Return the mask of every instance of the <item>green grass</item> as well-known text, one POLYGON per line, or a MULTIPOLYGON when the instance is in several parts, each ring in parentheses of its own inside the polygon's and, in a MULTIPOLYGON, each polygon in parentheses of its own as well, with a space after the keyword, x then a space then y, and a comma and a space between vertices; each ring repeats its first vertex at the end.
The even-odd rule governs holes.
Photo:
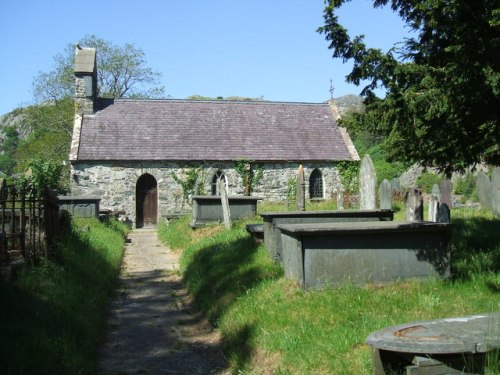
MULTIPOLYGON (((234 373, 243 374, 372 374, 371 349, 365 343, 366 337, 371 333, 385 327, 417 320, 425 320, 487 312, 500 311, 499 220, 482 211, 452 210, 452 219, 455 226, 452 247, 454 258, 454 277, 449 280, 411 281, 379 286, 356 287, 348 285, 342 288, 315 292, 304 292, 282 276, 282 269, 271 262, 264 247, 255 245, 244 229, 245 222, 239 222, 231 231, 212 228, 201 235, 199 230, 188 232, 197 237, 183 250, 182 263, 184 279, 197 304, 220 330, 224 340, 224 350, 234 373)), ((498 361, 494 356, 488 374, 499 374, 498 361)), ((179 221, 168 228, 174 232, 183 223, 179 221)), ((245 221, 256 222, 256 218, 245 221)))
POLYGON ((96 348, 104 332, 106 321, 106 307, 108 299, 114 291, 117 275, 120 269, 125 229, 122 225, 114 223, 107 226, 95 220, 75 220, 71 229, 62 239, 57 251, 57 261, 43 260, 39 266, 24 268, 15 281, 0 281, 0 374, 95 374, 96 348))

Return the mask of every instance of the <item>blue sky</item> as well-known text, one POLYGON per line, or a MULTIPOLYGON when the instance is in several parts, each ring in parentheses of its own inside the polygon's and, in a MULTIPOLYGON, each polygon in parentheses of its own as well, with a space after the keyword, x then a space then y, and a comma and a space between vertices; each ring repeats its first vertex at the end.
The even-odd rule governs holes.
MULTIPOLYGON (((332 58, 327 41, 316 30, 323 22, 324 0, 141 0, 5 0, 0 2, 0 36, 0 114, 6 113, 21 105, 32 104, 32 81, 39 71, 50 71, 53 67, 55 55, 63 52, 67 44, 74 43, 87 34, 93 34, 118 45, 133 43, 145 52, 148 65, 163 74, 162 82, 169 97, 182 99, 192 95, 262 97, 266 100, 309 102, 321 102, 329 99, 330 78, 335 86, 334 97, 352 93, 357 94, 362 89, 345 83, 345 77, 350 66, 332 58)), ((340 19, 352 34, 365 34, 367 46, 387 49, 407 35, 402 22, 389 8, 373 9, 371 0, 353 0, 341 8, 340 19)))

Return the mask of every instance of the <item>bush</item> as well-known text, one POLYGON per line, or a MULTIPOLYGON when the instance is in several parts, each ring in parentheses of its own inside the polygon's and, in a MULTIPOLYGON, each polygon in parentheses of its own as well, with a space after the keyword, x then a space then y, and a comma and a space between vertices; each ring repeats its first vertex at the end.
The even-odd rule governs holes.
POLYGON ((417 184, 418 188, 424 192, 429 193, 431 193, 434 184, 438 184, 443 180, 443 176, 441 175, 430 172, 424 172, 417 180, 417 184))

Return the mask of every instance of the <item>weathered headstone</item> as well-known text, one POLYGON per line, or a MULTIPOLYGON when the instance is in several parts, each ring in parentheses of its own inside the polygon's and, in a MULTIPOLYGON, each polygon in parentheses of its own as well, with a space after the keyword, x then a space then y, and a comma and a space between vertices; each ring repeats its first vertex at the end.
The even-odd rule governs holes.
POLYGON ((491 210, 493 210, 492 201, 493 201, 492 196, 493 196, 491 183, 489 177, 483 172, 481 171, 476 174, 476 188, 481 207, 491 210))
POLYGON ((227 194, 225 182, 225 179, 220 179, 219 184, 219 189, 221 200, 223 215, 225 227, 226 229, 230 230, 232 225, 231 220, 230 210, 228 197, 227 194))
POLYGON ((393 193, 395 192, 399 193, 401 191, 400 182, 399 178, 393 178, 391 181, 391 190, 393 193))
POLYGON ((440 198, 439 200, 440 204, 446 204, 451 210, 452 204, 452 189, 451 182, 449 179, 445 179, 439 184, 440 192, 440 198))
POLYGON ((418 189, 414 188, 409 190, 406 194, 405 198, 406 220, 411 221, 423 221, 423 200, 422 193, 418 189))
POLYGON ((451 222, 450 209, 447 205, 446 203, 441 203, 438 205, 438 209, 436 218, 436 222, 441 223, 449 223, 451 222))
POLYGON ((343 210, 344 208, 344 189, 343 185, 339 183, 335 189, 334 191, 336 194, 336 198, 337 210, 343 210))
POLYGON ((302 164, 300 164, 298 170, 296 187, 297 191, 296 197, 297 205, 297 210, 300 211, 305 211, 305 183, 304 170, 302 164))
POLYGON ((391 183, 386 179, 384 179, 380 185, 379 189, 379 193, 380 209, 392 209, 392 196, 391 183))
POLYGON ((376 209, 376 174, 374 166, 372 161, 369 155, 365 155, 361 163, 359 175, 360 202, 360 209, 376 209))
POLYGON ((432 222, 436 222, 437 220, 438 211, 440 199, 440 195, 441 195, 439 187, 437 184, 434 184, 432 188, 432 192, 429 201, 428 220, 432 222))
POLYGON ((493 203, 493 211, 496 216, 500 217, 500 167, 495 167, 493 170, 491 180, 492 199, 493 203))

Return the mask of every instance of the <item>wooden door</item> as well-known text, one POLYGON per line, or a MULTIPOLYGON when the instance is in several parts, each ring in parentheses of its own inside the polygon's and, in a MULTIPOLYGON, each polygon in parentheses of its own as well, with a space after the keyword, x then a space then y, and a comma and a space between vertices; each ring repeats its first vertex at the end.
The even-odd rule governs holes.
POLYGON ((136 190, 136 227, 139 228, 150 226, 156 226, 157 222, 158 200, 157 183, 155 178, 149 174, 145 174, 138 179, 136 190))

